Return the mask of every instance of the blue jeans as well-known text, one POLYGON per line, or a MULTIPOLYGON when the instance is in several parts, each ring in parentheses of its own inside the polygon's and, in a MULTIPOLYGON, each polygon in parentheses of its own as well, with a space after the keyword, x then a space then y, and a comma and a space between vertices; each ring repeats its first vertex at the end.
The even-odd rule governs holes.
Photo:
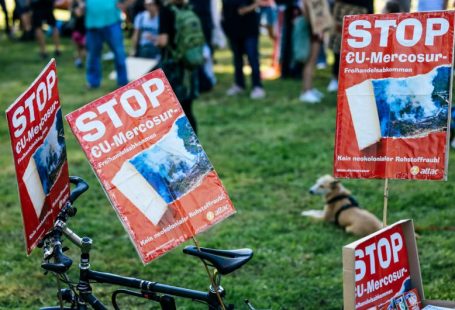
POLYGON ((250 36, 252 37, 240 38, 230 38, 230 44, 233 55, 234 66, 235 72, 235 84, 245 89, 245 81, 243 71, 243 55, 246 54, 252 71, 252 83, 253 87, 262 87, 261 79, 260 74, 259 59, 258 40, 258 36, 250 36))
POLYGON ((101 28, 97 28, 87 29, 86 36, 87 59, 86 72, 86 80, 90 87, 100 87, 102 77, 101 64, 101 58, 103 43, 106 42, 114 54, 115 63, 115 67, 117 74, 117 82, 118 86, 122 86, 128 83, 125 59, 126 58, 123 42, 123 36, 120 22, 115 24, 101 28))

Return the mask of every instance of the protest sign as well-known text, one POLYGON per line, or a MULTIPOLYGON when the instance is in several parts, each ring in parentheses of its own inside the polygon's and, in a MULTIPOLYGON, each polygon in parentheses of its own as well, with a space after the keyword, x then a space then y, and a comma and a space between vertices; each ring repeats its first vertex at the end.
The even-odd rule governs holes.
POLYGON ((455 302, 450 301, 425 299, 416 240, 412 220, 401 220, 375 233, 354 242, 343 247, 343 297, 344 309, 364 310, 369 309, 399 309, 389 306, 404 294, 406 296, 413 291, 421 300, 423 306, 429 305, 442 306, 454 308, 455 302))
POLYGON ((205 230, 235 212, 231 202, 214 169, 204 152, 162 70, 157 70, 71 113, 66 116, 72 130, 80 143, 119 217, 144 263, 148 262, 161 255, 198 233, 205 230))
MULTIPOLYGON (((408 258, 408 246, 406 237, 403 230, 404 221, 387 227, 379 232, 368 236, 344 247, 343 252, 344 300, 346 309, 372 309, 411 289, 419 286, 420 276, 414 279, 414 286, 411 280, 410 266, 408 258)), ((413 250, 412 243, 409 250, 413 250)))
POLYGON ((334 166, 335 177, 354 178, 381 178, 441 180, 447 177, 448 150, 450 119, 454 33, 454 12, 443 11, 402 14, 367 15, 346 16, 344 20, 339 84, 334 166))
POLYGON ((23 219, 27 253, 31 252, 43 235, 51 228, 58 213, 69 197, 69 181, 65 142, 63 128, 63 121, 58 90, 58 84, 55 60, 51 60, 47 66, 30 86, 6 111, 8 122, 15 165, 23 219))
POLYGON ((330 30, 333 26, 333 21, 332 16, 330 13, 328 2, 325 0, 310 0, 305 2, 309 11, 309 17, 311 25, 311 29, 313 34, 321 34, 326 31, 330 30))

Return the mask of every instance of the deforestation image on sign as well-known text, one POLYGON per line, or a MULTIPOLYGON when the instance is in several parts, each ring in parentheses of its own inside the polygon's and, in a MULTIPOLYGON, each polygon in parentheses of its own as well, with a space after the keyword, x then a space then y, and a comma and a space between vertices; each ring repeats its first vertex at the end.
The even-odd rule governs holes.
POLYGON ((42 145, 32 155, 22 178, 24 182, 36 213, 37 217, 41 217, 46 196, 50 193, 51 189, 58 177, 63 166, 66 161, 66 151, 61 110, 60 108, 57 112, 55 119, 42 145))
POLYGON ((447 130, 447 123, 449 108, 449 93, 451 66, 442 66, 436 68, 429 73, 407 78, 388 78, 373 80, 368 80, 348 88, 346 92, 357 140, 358 146, 362 150, 378 142, 384 137, 401 138, 422 137, 431 132, 447 130))
POLYGON ((154 145, 124 162, 121 168, 116 174, 112 182, 153 224, 157 225, 167 209, 167 205, 184 195, 197 185, 206 174, 213 169, 205 153, 193 134, 191 127, 186 117, 180 117, 175 122, 168 134, 154 145))

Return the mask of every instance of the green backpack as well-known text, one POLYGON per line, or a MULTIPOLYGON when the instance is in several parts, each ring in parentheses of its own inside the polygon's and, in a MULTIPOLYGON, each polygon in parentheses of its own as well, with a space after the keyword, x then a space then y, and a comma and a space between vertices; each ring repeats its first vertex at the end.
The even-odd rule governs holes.
POLYGON ((203 47, 205 43, 205 40, 200 20, 198 16, 188 7, 178 8, 173 6, 171 7, 175 15, 175 50, 173 50, 172 54, 175 59, 183 62, 184 66, 191 69, 198 67, 204 63, 203 51, 203 47))

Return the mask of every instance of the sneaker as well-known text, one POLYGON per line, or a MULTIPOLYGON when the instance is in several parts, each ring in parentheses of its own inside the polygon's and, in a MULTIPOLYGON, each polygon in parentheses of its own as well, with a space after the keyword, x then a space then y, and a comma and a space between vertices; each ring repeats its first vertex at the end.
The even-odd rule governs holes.
POLYGON ((317 89, 313 88, 311 91, 321 100, 324 96, 324 94, 320 91, 317 89))
POLYGON ((338 88, 338 81, 335 79, 331 79, 331 80, 328 86, 327 85, 327 90, 330 92, 337 92, 338 88))
POLYGON ((234 85, 229 88, 226 92, 226 95, 229 96, 234 96, 240 94, 244 92, 244 88, 243 88, 239 86, 234 84, 234 85))
POLYGON ((49 57, 47 53, 45 52, 40 52, 39 55, 42 60, 47 60, 49 57))
POLYGON ((309 90, 302 93, 301 93, 299 97, 299 101, 307 103, 315 104, 313 103, 319 103, 321 99, 317 96, 313 90, 309 90))
POLYGON ((254 87, 250 94, 250 98, 253 99, 260 99, 264 98, 266 94, 264 89, 261 87, 254 87))

